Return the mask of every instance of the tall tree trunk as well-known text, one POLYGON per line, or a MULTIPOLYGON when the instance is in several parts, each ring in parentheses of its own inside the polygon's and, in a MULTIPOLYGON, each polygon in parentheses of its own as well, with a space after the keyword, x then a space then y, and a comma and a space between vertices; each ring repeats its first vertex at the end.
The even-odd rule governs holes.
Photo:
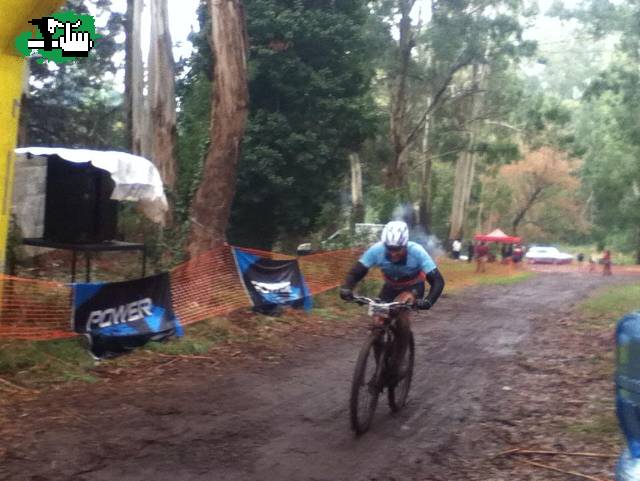
POLYGON ((452 209, 450 219, 450 226, 449 239, 452 240, 462 237, 464 224, 465 210, 465 200, 466 184, 469 180, 470 166, 471 157, 467 151, 463 151, 456 161, 456 167, 454 179, 454 190, 452 202, 452 209))
POLYGON ((240 155, 241 142, 244 135, 248 110, 248 95, 246 53, 248 49, 242 0, 210 0, 212 24, 212 34, 216 59, 214 74, 213 118, 211 124, 211 141, 203 169, 202 179, 195 196, 192 208, 192 227, 188 251, 192 257, 210 248, 223 243, 226 239, 226 231, 236 187, 236 170, 240 155))
POLYGON ((636 264, 640 264, 640 226, 638 226, 636 232, 636 264))
POLYGON ((151 0, 151 39, 149 57, 149 102, 151 126, 151 158, 159 170, 162 180, 169 190, 173 190, 176 182, 176 162, 175 158, 176 136, 175 68, 169 24, 167 0, 151 0))
POLYGON ((517 212, 512 223, 512 230, 511 235, 517 235, 518 226, 532 206, 535 204, 549 185, 541 184, 537 183, 535 179, 532 184, 533 189, 530 193, 526 203, 521 210, 517 212))
POLYGON ((427 121, 424 128, 422 148, 423 158, 421 168, 419 206, 419 224, 424 228, 427 233, 431 233, 431 188, 432 166, 432 160, 429 149, 429 133, 430 123, 427 121))
POLYGON ((126 142, 128 147, 133 154, 150 157, 148 134, 148 115, 145 108, 144 85, 144 69, 141 44, 141 21, 144 4, 142 0, 127 0, 127 9, 125 27, 126 38, 125 43, 125 116, 126 142))
MULTIPOLYGON (((450 219, 450 229, 449 238, 450 240, 463 238, 465 225, 472 187, 475 176, 475 166, 477 159, 477 155, 474 150, 476 141, 476 120, 482 107, 482 101, 481 94, 476 91, 471 97, 468 110, 469 136, 467 147, 458 158, 456 165, 456 169, 454 183, 454 194, 452 204, 452 209, 450 219)), ((485 75, 485 70, 476 64, 473 65, 473 85, 477 91, 485 75)))
POLYGON ((351 189, 352 211, 352 224, 364 222, 364 210, 363 195, 362 172, 362 168, 360 158, 358 153, 351 153, 349 156, 351 171, 351 189))
POLYGON ((135 0, 127 0, 127 8, 124 21, 125 43, 125 77, 124 82, 125 86, 124 101, 125 125, 125 144, 128 150, 132 152, 132 91, 131 87, 132 79, 133 24, 134 11, 135 7, 135 0))
POLYGON ((476 221, 476 233, 482 233, 482 218, 484 211, 484 204, 483 200, 484 190, 484 184, 481 177, 480 182, 480 202, 478 208, 477 216, 476 221))
POLYGON ((411 58, 411 52, 415 44, 411 27, 411 20, 410 13, 416 0, 399 0, 400 21, 399 26, 399 60, 398 70, 393 80, 392 87, 392 95, 390 123, 390 132, 393 149, 392 158, 387 170, 385 182, 387 188, 398 189, 406 185, 406 176, 408 156, 407 139, 407 134, 405 130, 407 102, 408 71, 411 58))

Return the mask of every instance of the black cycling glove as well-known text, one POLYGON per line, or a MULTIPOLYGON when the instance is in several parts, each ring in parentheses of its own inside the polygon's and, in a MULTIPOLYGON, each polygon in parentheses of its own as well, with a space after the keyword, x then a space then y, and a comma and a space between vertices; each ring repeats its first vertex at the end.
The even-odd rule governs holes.
POLYGON ((340 290, 340 298, 346 301, 350 301, 354 299, 353 291, 350 289, 346 287, 342 287, 340 290))

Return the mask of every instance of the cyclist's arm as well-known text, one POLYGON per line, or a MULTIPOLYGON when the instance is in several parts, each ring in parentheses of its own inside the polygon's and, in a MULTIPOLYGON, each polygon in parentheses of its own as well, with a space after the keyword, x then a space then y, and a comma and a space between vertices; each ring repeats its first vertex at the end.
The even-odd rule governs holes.
POLYGON ((351 269, 348 273, 346 277, 345 281, 342 287, 351 290, 353 290, 357 283, 365 277, 369 270, 365 265, 358 261, 351 269))
POLYGON ((440 296, 445 286, 445 282, 443 277, 437 268, 434 269, 426 274, 427 280, 430 286, 429 293, 425 299, 432 306, 434 305, 440 296))
POLYGON ((375 244, 365 251, 359 260, 351 269, 348 274, 342 287, 347 289, 352 290, 358 282, 364 278, 368 272, 370 268, 378 264, 380 255, 384 252, 384 249, 380 243, 375 244))
POLYGON ((430 306, 433 306, 440 296, 444 288, 445 284, 444 279, 430 255, 420 246, 417 251, 417 254, 420 258, 421 266, 423 271, 426 275, 427 281, 430 286, 429 292, 425 299, 425 301, 429 303, 430 306))

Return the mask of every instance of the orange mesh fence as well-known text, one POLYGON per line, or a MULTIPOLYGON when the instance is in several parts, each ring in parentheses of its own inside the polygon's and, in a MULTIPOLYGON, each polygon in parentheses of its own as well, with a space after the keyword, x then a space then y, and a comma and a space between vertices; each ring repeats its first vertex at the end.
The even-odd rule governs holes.
POLYGON ((177 267, 170 273, 173 304, 174 310, 183 325, 187 325, 211 317, 249 306, 250 302, 238 275, 233 254, 230 247, 224 246, 209 251, 177 267))
POLYGON ((64 283, 21 278, 4 275, 0 275, 0 338, 6 338, 32 340, 38 340, 71 337, 75 335, 71 328, 71 307, 72 291, 70 286, 64 283))
MULTIPOLYGON (((205 253, 177 267, 170 272, 173 307, 182 324, 187 325, 209 318, 251 306, 251 302, 239 277, 231 246, 222 246, 205 253)), ((70 337, 75 335, 71 328, 72 304, 72 287, 64 283, 4 276, 0 276, 0 338, 41 340, 70 337)), ((340 285, 350 267, 360 255, 362 249, 346 249, 298 257, 301 270, 312 296, 340 285)), ((293 259, 296 257, 254 249, 241 248, 246 252, 273 259, 293 259)))
POLYGON ((342 283, 349 269, 358 258, 362 250, 360 249, 346 249, 334 251, 324 252, 301 257, 298 259, 301 271, 312 295, 315 295, 330 289, 336 287, 342 283))
MULTIPOLYGON (((240 280, 231 247, 223 246, 205 253, 177 267, 170 272, 173 307, 182 324, 188 325, 215 316, 251 306, 251 302, 240 280)), ((70 337, 75 335, 71 328, 72 305, 72 287, 64 283, 4 276, 0 276, 0 338, 41 340, 70 337)), ((312 255, 300 258, 300 268, 313 295, 338 286, 352 262, 357 258, 359 250, 343 250, 312 255)), ((245 251, 263 257, 275 259, 295 259, 291 256, 255 249, 241 248, 245 251)))

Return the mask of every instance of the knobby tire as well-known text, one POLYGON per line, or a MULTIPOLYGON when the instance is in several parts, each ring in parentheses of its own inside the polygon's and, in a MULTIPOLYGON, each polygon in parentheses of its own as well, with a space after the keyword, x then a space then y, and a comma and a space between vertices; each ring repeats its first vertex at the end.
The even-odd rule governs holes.
POLYGON ((372 333, 365 342, 361 349, 356 364, 352 384, 350 400, 350 415, 352 428, 356 434, 360 435, 367 431, 370 426, 376 410, 380 389, 382 369, 382 353, 379 353, 380 359, 376 360, 375 349, 375 345, 381 341, 377 334, 372 333))
MULTIPOLYGON (((411 384, 414 365, 415 351, 415 346, 413 333, 410 332, 408 347, 405 354, 406 368, 406 375, 398 381, 396 385, 388 388, 388 400, 389 406, 392 412, 396 412, 403 408, 406 404, 411 384)), ((404 364, 402 361, 398 368, 404 364)))

